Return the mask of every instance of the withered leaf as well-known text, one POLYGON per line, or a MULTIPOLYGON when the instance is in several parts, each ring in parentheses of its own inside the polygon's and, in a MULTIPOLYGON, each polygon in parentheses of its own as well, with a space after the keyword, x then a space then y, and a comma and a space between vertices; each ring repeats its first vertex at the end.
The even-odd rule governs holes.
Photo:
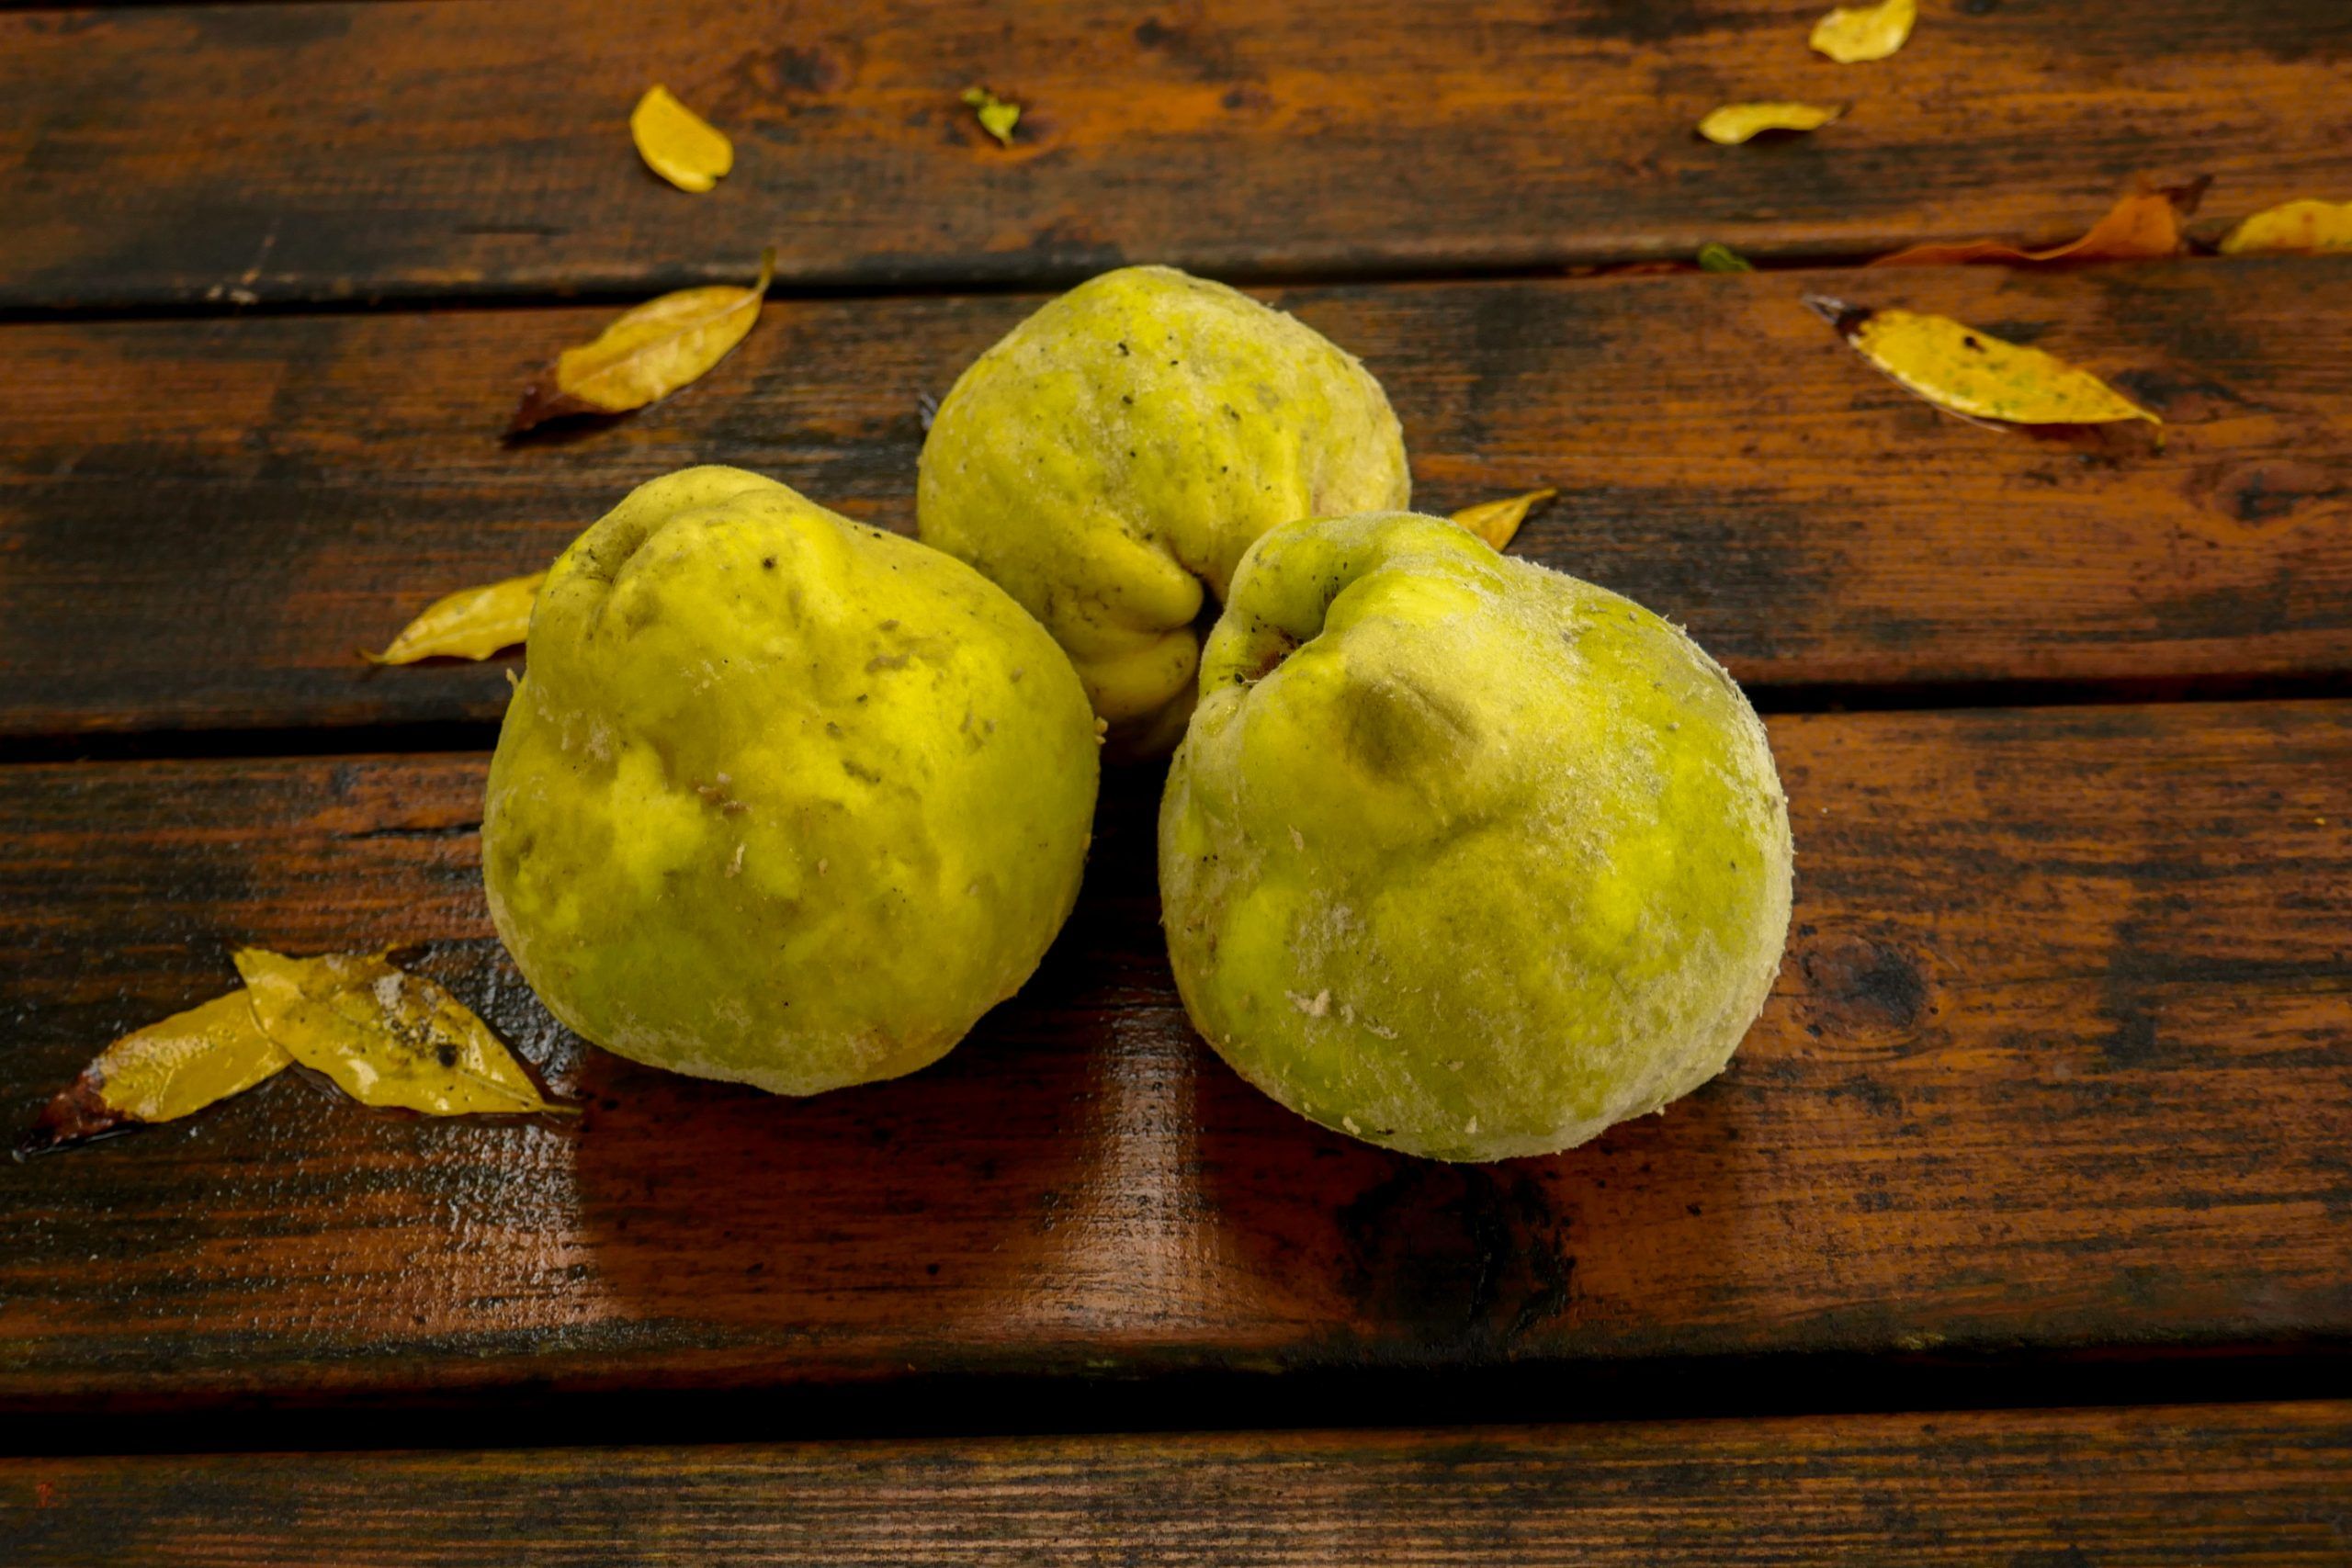
POLYGON ((546 1100, 527 1072, 481 1020, 437 984, 393 966, 382 955, 336 954, 300 960, 258 949, 243 949, 233 955, 262 1026, 297 1062, 322 1073, 361 1103, 441 1115, 568 1111, 546 1100))
POLYGON ((381 653, 366 654, 374 663, 405 664, 434 657, 452 657, 479 660, 525 642, 537 593, 547 574, 544 570, 481 586, 456 591, 435 602, 411 622, 381 653))
POLYGON ((2219 251, 2223 254, 2305 254, 2352 250, 2352 203, 2305 199, 2286 203, 2256 214, 2242 221, 2220 243, 2219 251))
POLYGON ((718 286, 685 289, 662 296, 625 312, 591 343, 563 351, 549 372, 527 389, 506 434, 514 435, 551 419, 583 414, 614 414, 636 410, 675 392, 709 371, 748 334, 756 321, 775 268, 773 248, 763 254, 759 276, 752 287, 718 286))
POLYGON ((1000 97, 986 86, 975 85, 966 89, 961 96, 961 102, 973 108, 984 130, 1002 145, 1010 147, 1013 141, 1013 131, 1023 112, 1020 103, 1000 97))
POLYGON ((1838 119, 1845 111, 1844 106, 1825 106, 1792 101, 1770 101, 1726 104, 1710 112, 1697 124, 1700 135, 1719 145, 1738 145, 1765 131, 1809 131, 1838 119))
POLYGON ((1908 389, 1939 407, 1974 420, 2033 425, 2090 424, 2139 419, 2162 424, 2157 415, 2122 397, 2101 379, 2038 349, 2007 342, 1949 318, 1899 310, 1866 310, 1815 295, 1805 302, 1825 317, 1864 358, 1908 389))
POLYGON ((1476 504, 1452 513, 1451 520, 1479 537, 1498 552, 1512 540, 1530 511, 1557 495, 1555 488, 1544 488, 1509 498, 1476 504))
POLYGON ((1917 20, 1917 0, 1881 0, 1881 4, 1838 7, 1821 18, 1809 36, 1809 47, 1838 63, 1880 61, 1896 52, 1909 38, 1917 20))
POLYGON ((645 92, 628 119, 633 141, 642 159, 652 171, 682 190, 697 193, 708 191, 731 170, 734 153, 730 141, 687 107, 662 85, 657 84, 645 92))
POLYGON ((2158 187, 2142 179, 2089 231, 2072 243, 2039 251, 2025 251, 1994 240, 1952 244, 1925 243, 1871 260, 1868 265, 1877 266, 1950 265, 1984 262, 2020 265, 2067 265, 2171 256, 2187 251, 2186 220, 2193 214, 2211 179, 2206 175, 2186 185, 2158 187))
POLYGON ((90 1139, 129 1126, 176 1120, 250 1088, 291 1064, 292 1058, 261 1029, 247 990, 241 988, 121 1037, 101 1052, 74 1081, 46 1106, 23 1153, 40 1152, 90 1139))

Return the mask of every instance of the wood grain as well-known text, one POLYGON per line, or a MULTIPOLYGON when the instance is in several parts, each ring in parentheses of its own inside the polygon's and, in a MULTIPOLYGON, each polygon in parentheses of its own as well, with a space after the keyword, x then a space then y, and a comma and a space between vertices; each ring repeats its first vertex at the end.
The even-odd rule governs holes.
POLYGON ((1193 1565, 1634 1565, 1969 1563, 2341 1564, 2352 1548, 2352 1405, 2312 1404, 1396 1432, 483 1452, 300 1454, 0 1461, 0 1550, 17 1568, 95 1562, 347 1567, 521 1561, 548 1565, 891 1563, 1193 1565))
POLYGON ((881 0, 857 7, 709 0, 651 7, 564 1, 38 8, 0 14, 0 164, 10 188, 0 307, 634 289, 734 276, 772 243, 786 283, 867 286, 1065 280, 1129 259, 1272 278, 1690 256, 1708 240, 1774 255, 1855 255, 1933 239, 2068 240, 2085 230, 2130 175, 2213 174, 2215 222, 2294 197, 2337 195, 2351 118, 2352 13, 2335 0, 2159 0, 2090 8, 2059 0, 1931 6, 1910 45, 1886 62, 1841 69, 1804 46, 1823 0, 1516 0, 1460 10, 1392 0, 989 6, 951 0, 881 0), (641 167, 624 130, 629 107, 659 80, 736 140, 737 170, 711 195, 690 198, 641 167), (1695 121, 1724 100, 1795 96, 1852 103, 1846 118, 1814 136, 1720 149, 1694 135, 1695 121), (990 142, 956 96, 978 79, 1026 105, 1016 147, 990 142))
MULTIPOLYGON (((2352 257, 2112 266, 2056 276, 1989 268, 1725 277, 1701 276, 1298 289, 1272 296, 1368 360, 1404 417, 1422 506, 1442 509, 1546 484, 1566 493, 1529 524, 1518 550, 1623 592, 1683 623, 1750 684, 2138 680, 2352 671, 2352 315, 2323 305, 2352 286, 2352 257), (1946 312, 2064 355, 2112 377, 2168 418, 2161 453, 2140 433, 2066 441, 1981 430, 1938 413, 1871 370, 1800 303, 1808 289, 1946 312)), ((936 393, 1036 299, 937 297, 878 301, 777 301, 739 353, 684 395, 631 420, 511 448, 495 440, 521 385, 558 346, 593 335, 602 310, 0 326, 0 353, 41 371, 0 385, 0 733, 489 720, 503 710, 505 674, 498 665, 376 670, 357 659, 447 590, 538 568, 632 485, 692 461, 728 461, 767 472, 857 516, 910 530, 921 393, 936 393)))
POLYGON ((1150 870, 1154 780, 1114 775, 1080 908, 1039 976, 942 1065, 903 1081, 796 1102, 641 1069, 578 1044, 526 992, 490 935, 476 876, 480 758, 28 765, 0 773, 0 1117, 21 1127, 105 1039, 226 988, 232 944, 262 940, 295 952, 430 941, 425 963, 589 1111, 562 1124, 405 1120, 357 1110, 288 1075, 195 1120, 31 1162, 0 1182, 0 1406, 24 1414, 243 1396, 324 1399, 869 1385, 910 1376, 1236 1374, 1419 1369, 1690 1369, 1738 1356, 2114 1353, 2342 1343, 2352 1334, 2352 703, 1811 716, 1772 721, 1800 846, 1798 924, 1775 998, 1728 1075, 1672 1109, 1557 1158, 1454 1168, 1383 1153, 1313 1128, 1247 1089, 1196 1043, 1160 953, 1150 870))

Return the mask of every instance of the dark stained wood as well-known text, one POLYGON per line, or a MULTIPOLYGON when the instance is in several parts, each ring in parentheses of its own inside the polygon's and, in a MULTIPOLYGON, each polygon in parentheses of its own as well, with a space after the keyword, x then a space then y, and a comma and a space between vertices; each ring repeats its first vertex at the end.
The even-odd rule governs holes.
MULTIPOLYGON (((1566 493, 1531 522, 1517 549, 1627 592, 1685 624, 1749 683, 2151 679, 2352 671, 2352 314, 2316 307, 2352 289, 2352 257, 2109 266, 2059 276, 1979 269, 1607 278, 1285 290, 1273 296, 1367 358, 1405 418, 1423 505, 1442 509, 1548 483, 1566 493), (2109 373, 2171 420, 2161 454, 2143 431, 2064 442, 1992 432, 1940 415, 1869 368, 1799 301, 1808 289, 1951 313, 2109 373)), ((591 310, 0 326, 0 355, 40 370, 0 385, 0 733, 493 719, 507 692, 497 665, 372 670, 356 657, 446 590, 538 567, 635 483, 691 461, 729 461, 767 472, 852 513, 909 530, 922 392, 942 392, 966 363, 1036 303, 1034 298, 775 302, 744 347, 697 387, 633 420, 511 448, 496 441, 519 386, 560 345, 591 335, 608 312, 591 310)))
POLYGON ((2342 1343, 2352 1331, 2352 704, 2301 703, 1794 716, 1772 721, 1800 846, 1798 925, 1775 998, 1728 1075, 1684 1102, 1557 1158, 1460 1169, 1381 1153, 1313 1128, 1247 1089, 1195 1042, 1164 969, 1151 890, 1152 778, 1114 776, 1080 910, 1039 976, 941 1066, 903 1081, 797 1102, 640 1069, 580 1045, 549 1022, 491 939, 476 878, 479 757, 28 765, 0 771, 0 1117, 21 1127, 105 1039, 224 989, 234 942, 312 951, 431 939, 426 963, 590 1111, 564 1124, 406 1121, 358 1110, 288 1076, 192 1121, 34 1161, 0 1180, 0 1408, 83 1410, 175 1397, 775 1388, 942 1374, 1666 1367, 1743 1353, 1959 1354, 2342 1343))
POLYGON ((631 288, 740 275, 772 243, 785 280, 867 285, 1064 279, 1134 258, 1270 277, 1687 256, 1710 239, 1778 254, 1854 255, 1932 239, 2066 240, 2080 232, 2132 174, 2213 175, 2215 220, 2301 197, 2342 195, 2352 12, 2337 0, 2154 0, 2093 7, 2054 0, 1930 6, 1911 44, 1889 62, 1841 69, 1805 48, 1824 0, 1513 0, 1463 9, 1401 0, 1006 6, 947 0, 616 6, 598 1, 361 3, 22 10, 0 14, 0 166, 9 173, 0 307, 631 288), (641 168, 624 127, 636 97, 662 80, 736 139, 738 169, 714 194, 688 197, 641 168), (1719 102, 1760 96, 1850 101, 1847 118, 1814 136, 1727 149, 1702 142, 1692 126, 1719 102), (1014 149, 989 142, 956 95, 982 80, 1029 106, 1014 149))
POLYGON ((220 1567, 517 1562, 551 1565, 890 1563, 1198 1565, 1577 1565, 1862 1564, 2342 1564, 2352 1547, 2352 1404, 2310 1404, 1520 1428, 486 1452, 349 1453, 0 1461, 0 1551, 16 1568, 104 1562, 220 1567))

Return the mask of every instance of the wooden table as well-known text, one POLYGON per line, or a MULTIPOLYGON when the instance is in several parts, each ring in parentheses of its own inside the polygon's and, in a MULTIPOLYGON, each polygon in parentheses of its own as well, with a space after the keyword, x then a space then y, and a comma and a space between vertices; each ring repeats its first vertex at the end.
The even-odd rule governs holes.
POLYGON ((405 942, 588 1112, 566 1125, 397 1120, 286 1077, 195 1119, 0 1173, 0 1554, 7 1563, 561 1562, 2345 1563, 2352 1547, 2352 256, 1861 271, 1860 258, 1923 240, 2070 238, 2134 175, 2214 176, 2197 234, 2286 198, 2352 197, 2352 8, 2336 0, 1933 0, 1902 54, 1841 69, 1803 46, 1823 0, 987 6, 333 0, 0 10, 0 1113, 16 1129, 109 1037, 225 989, 236 943, 318 951, 405 942), (1164 260, 1249 284, 1364 356, 1403 415, 1424 508, 1559 485, 1516 547, 1686 622, 1766 711, 1795 816, 1801 883, 1789 962, 1734 1070, 1685 1102, 1558 1158, 1459 1169, 1387 1155, 1315 1130, 1241 1086, 1185 1024, 1154 924, 1150 770, 1109 779, 1084 903, 1037 979, 937 1068, 801 1104, 636 1068, 571 1039, 529 997, 488 928, 475 836, 504 665, 368 669, 356 657, 445 590, 537 568, 631 484, 694 460, 744 464, 861 517, 909 529, 920 401, 1056 287, 1126 260, 1164 260), (2164 446, 1999 434, 1944 417, 1874 374, 1802 307, 1805 292, 1949 313, 2098 368, 2167 419, 2164 446), (503 446, 496 434, 528 372, 629 300, 748 271, 772 243, 780 283, 758 331, 701 385, 628 422, 503 446), (659 79, 734 135, 737 172, 693 198, 643 171, 621 121, 659 79), (1815 136, 1725 150, 1690 131, 1716 102, 1760 96, 1851 102, 1815 136), (1711 240, 1762 264, 1749 276, 1611 272, 1711 240), (981 79, 1028 106, 1013 148, 994 146, 956 98, 981 79))

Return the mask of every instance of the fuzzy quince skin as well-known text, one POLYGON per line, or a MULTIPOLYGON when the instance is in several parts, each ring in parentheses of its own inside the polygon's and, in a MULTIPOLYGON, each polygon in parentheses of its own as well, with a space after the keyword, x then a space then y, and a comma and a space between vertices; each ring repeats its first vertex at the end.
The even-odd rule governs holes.
POLYGON ((1069 652, 1120 755, 1164 755, 1181 735, 1193 695, 1204 594, 1221 599, 1241 554, 1269 527, 1304 516, 1406 506, 1410 486, 1399 425, 1377 381, 1351 356, 1300 321, 1229 288, 1164 266, 1137 266, 1101 275, 1042 308, 967 368, 941 404, 921 456, 918 502, 920 537, 975 565, 1037 615, 1069 652))
POLYGON ((1484 1160, 1558 1151, 1682 1095, 1723 1069, 1766 999, 1783 950, 1792 895, 1792 848, 1785 802, 1762 727, 1731 679, 1684 634, 1622 596, 1493 550, 1441 519, 1395 513, 1295 523, 1264 536, 1243 560, 1202 661, 1200 706, 1170 768, 1160 818, 1159 863, 1165 928, 1180 992, 1203 1035, 1246 1079, 1311 1120, 1376 1145, 1451 1161, 1484 1160))
POLYGON ((511 702, 490 773, 482 842, 490 908, 500 937, 555 1016, 596 1044, 661 1067, 800 1095, 904 1074, 935 1060, 1031 974, 1071 907, 1080 883, 1098 774, 1097 726, 1069 661, 1037 623, 995 586, 953 558, 830 513, 775 481, 738 469, 704 466, 643 485, 566 550, 540 591, 527 642, 528 673, 511 702))

